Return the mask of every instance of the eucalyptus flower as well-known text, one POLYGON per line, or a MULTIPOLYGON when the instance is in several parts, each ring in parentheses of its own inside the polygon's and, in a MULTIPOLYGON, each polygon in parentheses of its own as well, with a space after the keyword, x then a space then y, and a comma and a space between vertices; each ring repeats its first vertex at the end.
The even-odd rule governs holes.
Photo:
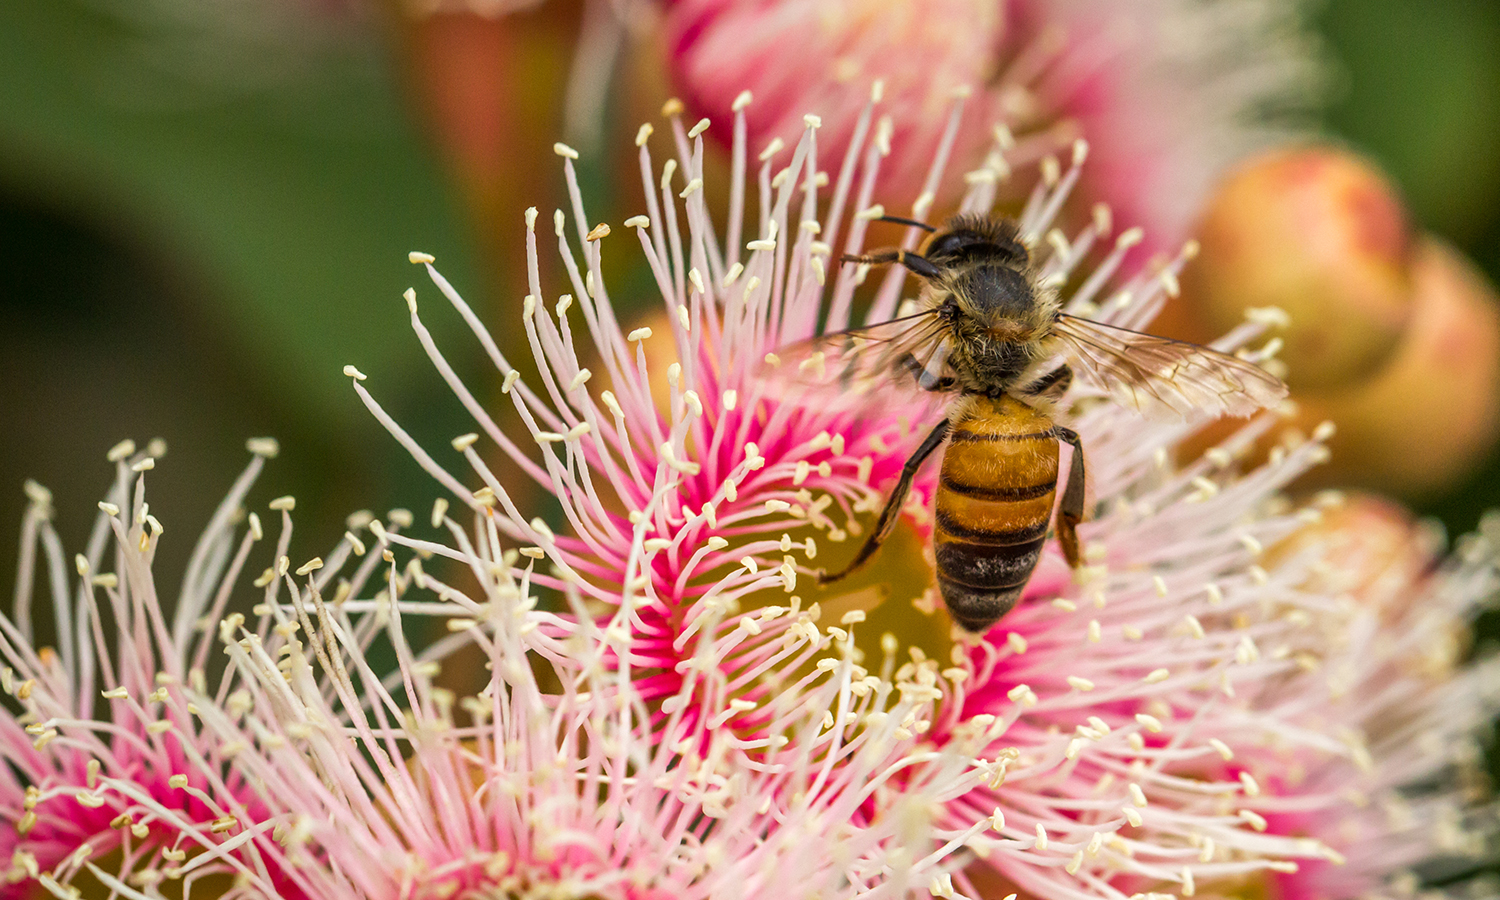
POLYGON ((923 181, 933 156, 953 152, 960 160, 980 157, 998 126, 1010 142, 1003 159, 1018 169, 1023 190, 1037 161, 1085 136, 1097 148, 1079 194, 1085 203, 1108 202, 1123 222, 1146 227, 1152 247, 1166 247, 1185 238, 1210 190, 1227 165, 1255 149, 1306 129, 1306 116, 1326 82, 1320 51, 1304 21, 1307 6, 1294 0, 1147 0, 1125 4, 1103 0, 946 0, 917 3, 882 0, 820 0, 812 2, 676 0, 662 3, 661 43, 672 83, 693 117, 719 113, 741 88, 755 91, 758 103, 748 111, 752 133, 793 141, 806 111, 823 117, 822 147, 836 154, 861 141, 859 87, 880 82, 895 124, 894 154, 883 175, 882 189, 908 197, 930 189, 950 203, 960 192, 957 180, 938 185, 923 181), (962 119, 947 115, 956 95, 967 108, 962 119))
MULTIPOLYGON (((700 123, 670 122, 670 155, 658 166, 646 126, 637 140, 646 212, 625 221, 663 304, 648 326, 618 320, 603 259, 622 239, 588 217, 568 146, 559 145, 571 207, 550 217, 564 290, 544 290, 536 210, 525 216, 530 288, 519 318, 532 358, 512 361, 427 254, 415 254, 442 303, 405 294, 414 333, 477 430, 429 451, 379 406, 373 376, 346 367, 360 399, 443 490, 423 525, 409 512, 358 516, 333 552, 298 564, 290 551, 290 500, 250 618, 221 604, 265 529, 233 492, 204 538, 170 629, 153 587, 149 550, 162 531, 126 490, 132 457, 102 521, 131 587, 118 640, 88 598, 105 543, 84 555, 82 599, 60 606, 64 633, 97 634, 41 653, 29 621, 31 581, 4 627, 9 690, 24 711, 4 726, 44 745, 8 740, 0 751, 20 774, 0 800, 35 816, 17 837, 15 877, 61 892, 89 877, 113 886, 219 876, 233 897, 933 897, 1344 896, 1415 891, 1421 866, 1484 844, 1486 809, 1467 778, 1472 736, 1495 710, 1480 668, 1462 663, 1452 638, 1495 587, 1493 541, 1475 537, 1434 575, 1389 545, 1358 544, 1332 496, 1294 504, 1284 486, 1324 458, 1331 425, 1291 434, 1262 462, 1250 450, 1282 428, 1282 410, 1264 410, 1201 455, 1184 449, 1207 416, 1158 422, 1116 402, 1106 385, 1078 382, 1058 407, 1087 449, 1094 515, 1079 528, 1087 565, 1073 572, 1049 545, 1019 607, 977 638, 956 630, 932 590, 925 509, 936 475, 921 474, 902 531, 856 579, 818 587, 814 569, 846 559, 934 411, 928 403, 790 387, 776 372, 777 350, 819 333, 897 315, 909 286, 899 269, 866 286, 869 269, 835 260, 862 248, 891 132, 873 126, 833 178, 820 174, 816 116, 794 147, 768 146, 751 178, 745 96, 736 102, 728 211, 708 207, 700 123), (458 314, 491 359, 524 430, 507 432, 453 369, 423 323, 433 306, 458 314), (150 654, 107 711, 81 706, 99 659, 150 654), (66 829, 82 794, 149 827, 138 845, 116 830, 66 829), (104 759, 103 734, 139 744, 142 731, 170 750, 135 768, 104 759), (558 504, 550 521, 511 500, 518 478, 533 478, 558 504), (198 655, 216 641, 228 658, 220 671, 198 655), (1364 801, 1391 815, 1346 823, 1364 801)), ((1079 142, 1064 161, 1046 156, 1025 205, 997 210, 1004 170, 982 163, 956 212, 1013 214, 1037 262, 1036 280, 1075 314, 1141 329, 1171 292, 1194 247, 1131 272, 1121 264, 1141 234, 1115 230, 1107 208, 1070 233, 1056 223, 1089 153, 1079 142)), ((23 558, 43 557, 57 597, 76 590, 37 500, 23 558)), ((1258 337, 1280 314, 1263 309, 1215 345, 1268 364, 1277 346, 1258 337)), ((948 177, 939 156, 927 179, 948 177)))

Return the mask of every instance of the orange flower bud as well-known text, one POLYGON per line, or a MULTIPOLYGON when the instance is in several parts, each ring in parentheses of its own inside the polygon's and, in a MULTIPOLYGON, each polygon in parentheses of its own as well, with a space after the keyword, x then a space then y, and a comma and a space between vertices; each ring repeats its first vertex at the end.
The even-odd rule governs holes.
POLYGON ((1222 333, 1241 321, 1245 308, 1278 306, 1290 314, 1291 324, 1282 334, 1292 389, 1337 387, 1367 376, 1384 365, 1411 317, 1409 265, 1413 236, 1403 207, 1387 181, 1367 163, 1349 153, 1331 147, 1310 147, 1262 154, 1242 166, 1219 187, 1200 226, 1201 258, 1183 274, 1186 310, 1210 334, 1222 333))
POLYGON ((1297 419, 1304 427, 1325 419, 1333 419, 1340 428, 1329 444, 1341 479, 1410 495, 1439 489, 1470 469, 1494 443, 1500 421, 1500 301, 1494 289, 1466 259, 1446 245, 1427 238, 1417 246, 1412 269, 1411 321, 1383 367, 1368 380, 1326 392, 1306 392, 1296 396, 1301 408, 1297 419))
POLYGON ((1323 545, 1321 556, 1326 562, 1307 587, 1331 595, 1348 595, 1385 613, 1385 618, 1393 622, 1406 612, 1405 604, 1411 597, 1410 585, 1421 577, 1441 552, 1441 538, 1418 522, 1403 505, 1375 494, 1354 493, 1320 498, 1316 506, 1322 517, 1290 537, 1276 552, 1287 555, 1303 552, 1315 541, 1323 545))

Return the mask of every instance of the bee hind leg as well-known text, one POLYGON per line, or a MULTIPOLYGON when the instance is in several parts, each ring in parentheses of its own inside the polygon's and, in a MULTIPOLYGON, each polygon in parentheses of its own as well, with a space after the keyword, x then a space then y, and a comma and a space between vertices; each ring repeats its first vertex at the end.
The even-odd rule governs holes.
POLYGON ((1057 437, 1068 443, 1073 449, 1066 485, 1060 505, 1057 526, 1057 536, 1066 560, 1071 567, 1076 568, 1081 564, 1081 558, 1076 527, 1083 519, 1085 510, 1085 466, 1083 450, 1078 434, 1069 428, 1057 426, 1057 437))
MULTIPOLYGON (((1085 511, 1085 463, 1080 437, 1072 430, 1058 425, 1056 432, 1059 439, 1068 443, 1073 450, 1067 481, 1060 505, 1056 528, 1058 540, 1066 560, 1071 567, 1076 568, 1082 563, 1076 528, 1083 518, 1085 511)), ((1059 402, 1073 382, 1073 372, 1067 364, 1062 364, 1021 388, 1019 394, 1029 398, 1036 398, 1051 403, 1059 402)))
POLYGON ((826 584, 842 579, 860 567, 874 554, 893 531, 915 475, 923 463, 944 440, 950 428, 950 422, 945 419, 936 425, 920 446, 905 463, 900 478, 885 505, 875 528, 852 562, 842 570, 832 575, 820 569, 816 576, 818 584, 826 584))

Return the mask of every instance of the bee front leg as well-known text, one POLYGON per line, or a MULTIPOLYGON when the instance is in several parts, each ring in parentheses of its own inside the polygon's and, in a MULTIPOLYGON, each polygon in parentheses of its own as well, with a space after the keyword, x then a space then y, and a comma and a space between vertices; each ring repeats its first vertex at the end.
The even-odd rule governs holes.
POLYGON ((821 570, 816 575, 819 584, 826 584, 842 579, 858 568, 872 556, 893 531, 915 475, 923 463, 944 440, 950 428, 950 422, 945 419, 932 430, 922 444, 905 463, 899 480, 881 513, 876 527, 851 563, 840 572, 829 574, 821 570))
POLYGON ((840 262, 878 265, 898 263, 922 278, 931 279, 941 275, 941 271, 932 263, 918 253, 912 251, 887 249, 874 251, 863 255, 844 254, 840 262))
POLYGON ((1076 527, 1083 519, 1085 509, 1085 466, 1083 450, 1078 434, 1070 429, 1058 426, 1056 430, 1058 438, 1068 443, 1073 449, 1066 486, 1062 497, 1057 524, 1058 539, 1066 560, 1071 567, 1077 568, 1081 562, 1076 527))

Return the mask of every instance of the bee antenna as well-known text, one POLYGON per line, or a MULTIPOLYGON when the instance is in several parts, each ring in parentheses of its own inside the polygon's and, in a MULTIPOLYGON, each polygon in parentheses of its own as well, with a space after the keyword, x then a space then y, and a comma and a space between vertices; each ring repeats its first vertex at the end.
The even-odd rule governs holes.
POLYGON ((906 225, 919 228, 929 233, 934 233, 937 229, 929 224, 913 219, 904 217, 885 215, 876 220, 880 221, 906 225))

